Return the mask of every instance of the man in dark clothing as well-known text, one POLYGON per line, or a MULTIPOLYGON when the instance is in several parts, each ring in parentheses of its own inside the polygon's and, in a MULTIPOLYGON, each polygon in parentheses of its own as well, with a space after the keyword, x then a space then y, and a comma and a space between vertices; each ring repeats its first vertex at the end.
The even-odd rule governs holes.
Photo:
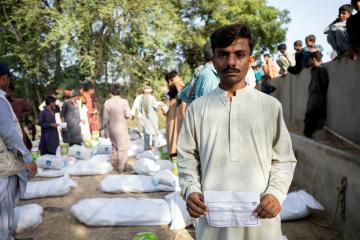
POLYGON ((296 51, 295 56, 295 66, 292 66, 288 68, 288 71, 293 74, 297 74, 300 73, 303 68, 303 61, 304 55, 302 45, 302 41, 300 40, 298 40, 294 42, 294 50, 296 51))
POLYGON ((305 122, 304 133, 305 136, 311 138, 313 134, 317 129, 321 129, 323 122, 326 117, 326 103, 327 91, 329 82, 328 73, 326 69, 321 65, 322 55, 319 51, 315 52, 312 52, 310 56, 311 70, 311 79, 308 90, 309 94, 305 116, 304 124, 305 122))
POLYGON ((360 30, 359 32, 360 24, 360 12, 359 14, 360 6, 360 0, 352 0, 351 2, 353 7, 357 12, 358 13, 351 16, 351 17, 347 19, 346 25, 347 33, 348 33, 351 47, 350 52, 350 56, 352 59, 356 59, 356 58, 360 53, 360 30))
POLYGON ((67 127, 62 129, 63 133, 62 134, 63 140, 65 143, 69 143, 71 145, 78 144, 76 145, 81 145, 82 139, 80 123, 81 119, 80 118, 80 114, 77 102, 78 101, 80 100, 80 95, 79 91, 75 90, 74 90, 72 94, 72 98, 65 101, 63 104, 61 112, 61 118, 62 122, 66 122, 67 123, 67 127))
POLYGON ((38 124, 41 126, 41 138, 39 148, 41 155, 47 154, 51 154, 55 156, 57 148, 59 145, 59 137, 57 129, 57 124, 56 124, 54 108, 55 108, 55 103, 56 99, 55 98, 51 96, 47 96, 45 99, 46 108, 40 113, 39 120, 38 124))

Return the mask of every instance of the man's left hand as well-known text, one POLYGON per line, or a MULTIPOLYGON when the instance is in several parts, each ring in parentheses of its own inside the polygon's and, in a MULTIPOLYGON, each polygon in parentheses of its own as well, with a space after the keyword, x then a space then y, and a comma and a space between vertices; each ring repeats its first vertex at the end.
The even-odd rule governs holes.
POLYGON ((261 218, 273 218, 277 216, 280 212, 281 210, 281 206, 279 202, 274 196, 270 194, 265 194, 261 199, 260 204, 255 211, 255 214, 261 218))
POLYGON ((35 162, 33 161, 31 162, 26 164, 26 166, 28 170, 28 177, 31 178, 35 177, 35 176, 37 172, 37 166, 35 162))

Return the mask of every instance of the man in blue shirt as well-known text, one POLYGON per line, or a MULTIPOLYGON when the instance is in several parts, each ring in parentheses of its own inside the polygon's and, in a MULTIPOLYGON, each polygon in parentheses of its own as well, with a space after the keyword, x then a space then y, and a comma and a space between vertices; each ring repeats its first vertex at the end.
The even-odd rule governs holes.
POLYGON ((190 104, 194 100, 204 95, 205 95, 213 90, 218 87, 220 81, 212 62, 213 57, 213 53, 211 47, 211 43, 209 42, 205 44, 203 49, 205 64, 200 66, 196 68, 194 73, 188 85, 183 88, 179 95, 180 99, 188 104, 190 104))
POLYGON ((32 158, 30 153, 23 142, 21 128, 8 100, 6 99, 5 94, 10 82, 10 72, 8 67, 4 64, 0 64, 0 137, 1 141, 0 172, 0 240, 6 240, 13 239, 10 234, 14 224, 14 210, 17 199, 25 193, 27 179, 36 176, 37 168, 36 163, 32 161, 32 158), (6 158, 7 154, 12 154, 14 157, 6 158), (21 159, 18 163, 15 159, 21 159), (14 165, 18 165, 20 167, 14 167, 14 165), (10 161, 14 161, 11 164, 10 161))

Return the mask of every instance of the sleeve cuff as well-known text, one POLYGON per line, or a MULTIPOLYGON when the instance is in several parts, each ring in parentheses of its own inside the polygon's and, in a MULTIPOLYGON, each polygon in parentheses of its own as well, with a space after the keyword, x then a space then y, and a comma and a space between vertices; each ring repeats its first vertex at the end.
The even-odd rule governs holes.
POLYGON ((24 156, 23 159, 24 163, 27 163, 25 164, 30 163, 33 161, 32 158, 31 154, 28 154, 24 156))
POLYGON ((185 201, 186 201, 191 193, 195 192, 202 193, 200 189, 197 187, 193 185, 192 186, 188 186, 186 189, 185 196, 185 201))
POLYGON ((279 202, 281 206, 286 197, 286 195, 284 195, 281 191, 277 189, 271 188, 272 189, 268 189, 264 194, 264 195, 269 194, 273 195, 278 201, 279 201, 279 202))

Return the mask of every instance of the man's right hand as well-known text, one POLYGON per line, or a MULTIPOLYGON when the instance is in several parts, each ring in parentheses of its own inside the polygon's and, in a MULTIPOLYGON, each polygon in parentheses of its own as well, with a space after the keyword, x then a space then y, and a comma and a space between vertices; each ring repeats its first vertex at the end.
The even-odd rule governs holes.
POLYGON ((33 161, 31 162, 26 164, 26 166, 28 170, 28 176, 29 178, 33 178, 36 175, 37 171, 37 166, 35 162, 33 161))
POLYGON ((197 218, 208 213, 208 208, 204 203, 204 198, 203 194, 196 192, 192 192, 188 197, 186 202, 187 208, 188 211, 191 217, 197 218))

